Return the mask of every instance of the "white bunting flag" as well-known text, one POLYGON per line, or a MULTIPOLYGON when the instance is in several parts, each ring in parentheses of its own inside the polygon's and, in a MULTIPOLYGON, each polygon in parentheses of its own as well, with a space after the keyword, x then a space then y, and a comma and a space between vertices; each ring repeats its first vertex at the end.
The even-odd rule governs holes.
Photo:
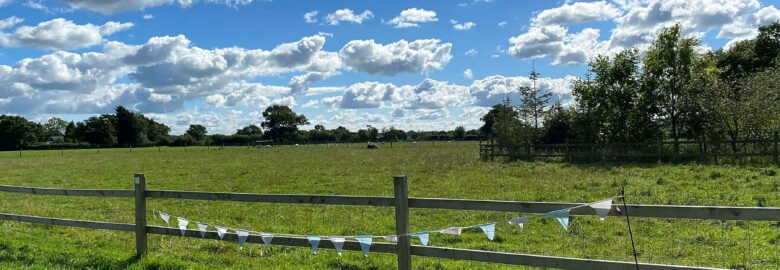
POLYGON ((332 237, 330 239, 336 249, 338 255, 341 256, 342 254, 343 246, 346 239, 341 237, 332 237))
POLYGON ((613 199, 609 199, 607 200, 606 200, 590 204, 589 207, 590 207, 595 210, 596 213, 599 218, 603 222, 610 211, 612 207, 613 199))
POLYGON ((184 236, 186 232, 189 221, 185 219, 180 218, 176 218, 178 219, 178 226, 181 232, 182 236, 184 236))
POLYGON ((321 239, 319 236, 309 236, 307 237, 310 244, 311 245, 312 253, 315 254, 318 252, 318 246, 321 239))
POLYGON ((216 226, 217 232, 220 239, 222 239, 227 232, 227 228, 223 227, 216 226))
POLYGON ((492 224, 487 224, 481 225, 479 226, 486 235, 490 241, 494 240, 495 234, 495 228, 496 224, 494 223, 490 223, 492 224))
POLYGON ((199 230, 202 237, 203 238, 205 238, 205 235, 207 231, 208 225, 204 224, 198 222, 197 225, 198 230, 199 230))
POLYGON ((382 237, 387 241, 397 243, 398 241, 398 236, 394 235, 390 235, 382 237))
POLYGON ((270 246, 273 239, 273 235, 271 234, 261 234, 261 237, 266 247, 270 246))
POLYGON ((241 230, 236 230, 236 235, 237 233, 238 239, 239 249, 243 249, 244 244, 247 239, 248 239, 249 233, 249 232, 241 230))
POLYGON ((517 225, 522 229, 524 228, 524 224, 527 223, 528 223, 529 219, 528 217, 520 217, 510 220, 508 223, 511 225, 517 225))
POLYGON ((427 233, 416 233, 412 235, 416 237, 417 237, 423 246, 427 246, 428 244, 429 237, 429 233, 425 232, 427 233))
POLYGON ((565 230, 568 230, 569 218, 570 209, 561 209, 563 210, 559 210, 551 212, 545 214, 545 216, 552 218, 554 218, 563 226, 565 230))
POLYGON ((170 216, 167 214, 163 212, 159 212, 159 216, 162 220, 166 222, 166 224, 170 225, 169 220, 170 220, 170 216))
POLYGON ((439 231, 443 234, 454 235, 461 235, 463 228, 464 227, 452 227, 439 231))
POLYGON ((361 249, 365 257, 368 257, 369 251, 370 251, 370 247, 372 243, 372 237, 368 236, 362 236, 354 238, 360 243, 361 249))

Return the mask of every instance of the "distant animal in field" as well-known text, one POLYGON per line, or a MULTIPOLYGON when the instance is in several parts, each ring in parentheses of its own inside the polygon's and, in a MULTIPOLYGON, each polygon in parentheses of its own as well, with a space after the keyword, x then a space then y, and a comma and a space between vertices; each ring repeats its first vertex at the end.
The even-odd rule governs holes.
POLYGON ((370 143, 370 141, 367 145, 367 149, 379 149, 379 146, 373 143, 370 143))

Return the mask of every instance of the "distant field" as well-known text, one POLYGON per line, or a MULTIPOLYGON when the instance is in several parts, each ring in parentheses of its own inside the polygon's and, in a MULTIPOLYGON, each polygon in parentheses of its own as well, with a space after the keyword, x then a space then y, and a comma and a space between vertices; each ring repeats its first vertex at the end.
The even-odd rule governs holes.
MULTIPOLYGON (((385 145, 376 151, 365 150, 363 144, 266 148, 256 149, 227 147, 224 151, 212 147, 116 149, 51 151, 10 152, 0 152, 0 184, 38 187, 131 189, 133 172, 146 173, 148 189, 168 189, 235 192, 393 196, 392 176, 401 174, 409 176, 410 196, 428 197, 533 201, 588 202, 615 196, 624 182, 629 203, 780 207, 780 170, 776 167, 647 164, 639 165, 579 165, 537 162, 479 162, 477 143, 437 142, 435 148, 428 142, 411 147, 408 143, 385 145)), ((346 252, 341 258, 329 249, 312 256, 309 249, 250 244, 241 252, 235 243, 150 235, 149 256, 135 263, 133 233, 114 232, 25 224, 0 221, 0 269, 392 269, 395 265, 395 255, 371 253, 368 259, 357 252, 346 252)), ((780 269, 780 225, 776 222, 736 222, 654 219, 638 218, 633 224, 641 261, 646 262, 733 268, 780 269)), ((150 199, 147 207, 207 222, 268 232, 323 235, 392 234, 394 230, 393 208, 235 203, 150 199)), ((519 253, 629 261, 633 259, 624 219, 611 217, 601 224, 596 217, 573 217, 571 234, 566 234, 554 220, 536 219, 523 230, 502 224, 497 227, 496 241, 490 242, 479 232, 469 232, 459 237, 431 236, 431 245, 519 253)), ((77 197, 36 196, 0 192, 0 212, 66 218, 133 223, 133 199, 101 199, 77 197)), ((412 230, 427 230, 510 218, 516 215, 488 212, 411 209, 412 230)), ((413 264, 420 269, 524 269, 519 267, 414 257, 413 264)), ((149 215, 150 225, 164 225, 162 221, 149 215)))

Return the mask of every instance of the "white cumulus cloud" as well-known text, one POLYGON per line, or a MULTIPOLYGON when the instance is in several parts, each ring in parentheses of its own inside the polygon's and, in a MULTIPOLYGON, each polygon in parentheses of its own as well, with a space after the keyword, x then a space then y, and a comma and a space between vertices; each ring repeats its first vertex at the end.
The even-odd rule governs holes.
POLYGON ((412 8, 401 11, 398 16, 385 23, 391 25, 392 25, 396 28, 402 28, 419 27, 421 23, 426 23, 438 21, 436 12, 428 10, 417 8, 412 8))
MULTIPOLYGON (((62 18, 59 18, 48 21, 42 22, 35 26, 20 26, 16 28, 14 32, 0 32, 0 45, 8 47, 33 47, 47 49, 69 49, 87 47, 98 45, 104 42, 104 38, 132 27, 133 23, 128 23, 108 22, 102 25, 98 25, 88 24, 80 25, 68 20, 62 18)), ((19 19, 13 20, 15 17, 0 21, 0 29, 10 27, 21 22, 19 19)))
POLYGON ((359 14, 355 14, 353 10, 349 9, 339 9, 333 13, 329 14, 325 17, 325 20, 328 25, 338 25, 342 22, 349 22, 358 24, 362 24, 364 20, 368 20, 374 18, 373 14, 370 10, 366 10, 359 14))

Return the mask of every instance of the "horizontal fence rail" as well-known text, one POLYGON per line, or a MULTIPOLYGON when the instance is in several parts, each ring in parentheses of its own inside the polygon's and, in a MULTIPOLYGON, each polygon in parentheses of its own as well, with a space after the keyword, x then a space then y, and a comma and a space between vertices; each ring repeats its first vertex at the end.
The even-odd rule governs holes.
MULTIPOLYGON (((141 199, 152 198, 271 203, 300 204, 349 205, 392 207, 397 206, 395 197, 367 196, 348 196, 240 193, 159 190, 146 190, 143 175, 135 175, 136 187, 141 183, 142 187, 137 194, 135 190, 38 188, 0 185, 0 192, 6 192, 39 195, 103 197, 136 197, 141 194, 141 199)), ((462 249, 411 245, 408 254, 418 256, 551 268, 566 269, 593 269, 620 270, 635 269, 637 264, 630 262, 585 259, 462 249)), ((633 217, 701 219, 712 220, 739 220, 780 221, 780 208, 707 206, 645 205, 626 205, 633 217)), ((580 203, 534 202, 425 198, 405 198, 410 208, 490 211, 526 213, 544 213, 560 209, 584 205, 580 203)), ((174 236, 182 237, 181 231, 177 228, 150 226, 146 225, 145 210, 142 219, 143 225, 91 221, 66 219, 0 213, 0 220, 82 228, 134 232, 141 228, 143 235, 150 234, 174 236)), ((228 232, 221 240, 216 232, 210 231, 201 237, 200 232, 195 230, 187 230, 183 236, 193 238, 202 238, 229 241, 237 241, 237 234, 228 232)), ((272 245, 309 247, 308 238, 274 236, 272 245)), ((372 252, 401 254, 398 244, 378 242, 371 245, 372 252)), ((640 263, 641 269, 661 270, 680 269, 716 269, 712 268, 640 263)), ((583 207, 571 210, 573 215, 591 215, 595 214, 591 208, 583 207)), ((361 251, 360 244, 355 241, 346 241, 343 250, 361 251)), ((263 244, 260 236, 250 235, 246 242, 263 244)), ((331 241, 321 241, 320 248, 335 249, 331 241)), ((615 205, 609 215, 622 215, 615 205)), ((145 201, 141 207, 145 208, 145 201)), ((145 241, 145 235, 141 239, 145 241)))
POLYGON ((99 189, 64 189, 48 188, 26 187, 4 185, 0 185, 0 192, 25 193, 40 195, 76 196, 95 197, 134 197, 134 190, 99 189))
MULTIPOLYGON (((356 206, 374 206, 389 207, 394 206, 395 199, 391 197, 373 196, 335 196, 331 195, 273 194, 210 192, 161 190, 146 190, 146 198, 188 199, 197 200, 243 202, 297 204, 314 204, 356 206)), ((632 217, 692 219, 764 221, 780 221, 780 208, 760 207, 659 205, 628 204, 628 208, 632 217)), ((451 199, 431 198, 417 198, 411 197, 409 201, 409 208, 417 208, 451 210, 467 210, 524 213, 545 213, 560 209, 583 205, 585 203, 537 202, 451 199)), ((133 197, 134 190, 103 190, 36 188, 0 185, 0 192, 24 193, 41 195, 119 197, 133 197)), ((585 207, 572 210, 571 215, 595 215, 592 209, 585 207)), ((618 210, 621 206, 615 205, 608 215, 615 216, 621 216, 618 210)))

